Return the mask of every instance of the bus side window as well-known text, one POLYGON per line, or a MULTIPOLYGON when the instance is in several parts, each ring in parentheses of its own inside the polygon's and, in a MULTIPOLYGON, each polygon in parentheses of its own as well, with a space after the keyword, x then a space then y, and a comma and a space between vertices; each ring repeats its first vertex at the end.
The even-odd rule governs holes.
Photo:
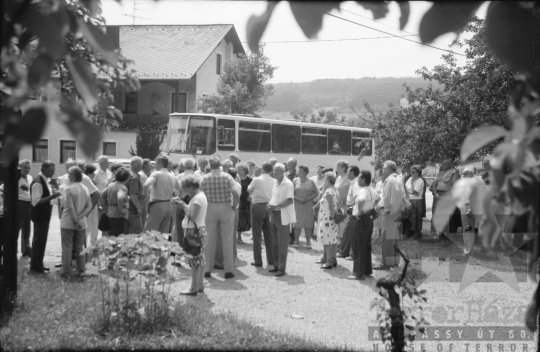
POLYGON ((334 129, 328 129, 328 154, 335 155, 351 155, 351 131, 334 129))
POLYGON ((323 128, 302 127, 302 154, 327 154, 327 129, 323 128))
POLYGON ((239 151, 266 152, 271 152, 271 125, 267 123, 263 123, 251 122, 239 121, 239 151))
POLYGON ((218 122, 218 149, 225 151, 235 151, 235 121, 233 120, 220 119, 218 122))
POLYGON ((369 132, 353 131, 352 136, 352 151, 353 155, 359 155, 362 150, 364 150, 364 156, 372 156, 372 140, 369 132))
POLYGON ((298 126, 277 124, 272 124, 272 136, 273 152, 278 153, 300 153, 300 127, 298 126))

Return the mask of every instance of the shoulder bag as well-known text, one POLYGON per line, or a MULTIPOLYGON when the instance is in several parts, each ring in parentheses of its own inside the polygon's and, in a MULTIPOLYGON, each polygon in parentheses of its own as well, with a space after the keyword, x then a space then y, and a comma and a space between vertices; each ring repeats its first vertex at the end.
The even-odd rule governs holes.
MULTIPOLYGON (((369 215, 372 220, 376 220, 379 216, 378 212, 376 211, 374 207, 373 207, 366 213, 369 215)), ((373 198, 370 190, 368 189, 369 194, 370 192, 370 200, 373 200, 373 198)))
MULTIPOLYGON (((194 226, 194 234, 197 236, 184 236, 184 240, 183 245, 184 252, 194 257, 200 255, 202 250, 202 241, 200 237, 199 230, 195 222, 193 222, 194 226)), ((188 225, 191 220, 191 216, 188 216, 188 225)))
MULTIPOLYGON (((337 204, 338 210, 335 212, 334 217, 334 221, 338 224, 344 221, 347 217, 347 215, 343 213, 341 205, 339 198, 339 193, 338 193, 337 198, 338 200, 337 204)), ((336 191, 337 193, 337 190, 336 191)))

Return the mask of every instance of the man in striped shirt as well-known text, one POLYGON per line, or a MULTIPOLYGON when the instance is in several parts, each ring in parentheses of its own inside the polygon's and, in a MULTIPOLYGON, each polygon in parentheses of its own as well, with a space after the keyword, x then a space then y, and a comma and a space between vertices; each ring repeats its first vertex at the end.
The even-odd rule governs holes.
POLYGON ((211 168, 211 172, 203 177, 201 184, 201 189, 205 193, 208 203, 208 208, 205 222, 207 233, 205 252, 206 262, 205 277, 209 278, 214 265, 216 248, 218 236, 221 236, 226 279, 234 277, 233 241, 234 237, 234 223, 236 206, 238 205, 240 194, 236 188, 234 179, 228 174, 220 170, 221 160, 219 156, 212 156, 209 160, 209 164, 211 168), (231 204, 231 194, 232 196, 232 207, 231 204))

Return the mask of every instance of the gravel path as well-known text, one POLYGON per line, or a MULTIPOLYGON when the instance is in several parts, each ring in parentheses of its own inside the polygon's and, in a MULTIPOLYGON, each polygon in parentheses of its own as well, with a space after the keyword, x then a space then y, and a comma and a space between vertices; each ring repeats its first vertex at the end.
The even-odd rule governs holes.
MULTIPOLYGON (((205 293, 194 297, 182 297, 177 292, 190 287, 189 269, 180 269, 181 280, 172 286, 171 293, 180 300, 212 308, 213 310, 234 312, 241 318, 268 329, 290 333, 334 347, 366 351, 384 350, 384 346, 378 341, 368 341, 368 326, 375 326, 376 313, 369 309, 371 301, 378 296, 375 286, 376 280, 385 276, 387 272, 375 271, 374 276, 363 281, 346 280, 351 273, 353 262, 338 258, 338 267, 331 270, 323 270, 314 262, 322 255, 321 246, 313 240, 313 250, 289 248, 286 277, 276 278, 264 268, 256 268, 250 265, 252 261, 252 247, 248 235, 244 237, 246 244, 238 246, 238 256, 234 279, 223 279, 224 270, 214 270, 213 278, 205 280, 205 293)), ((459 270, 448 270, 448 262, 439 261, 435 258, 426 258, 415 266, 429 275, 420 288, 427 290, 426 318, 432 325, 447 326, 487 326, 492 325, 523 326, 523 312, 534 292, 535 284, 530 282, 518 282, 520 293, 491 274, 484 275, 482 280, 491 282, 477 282, 460 291, 459 270), (490 304, 497 309, 496 318, 489 311, 490 304)), ((61 253, 59 223, 56 216, 52 222, 45 262, 52 267, 59 261, 61 253)), ((466 351, 466 346, 456 338, 440 342, 444 351, 449 351, 453 343, 452 351, 466 351)), ((533 351, 534 341, 515 342, 516 351, 533 351)), ((489 342, 471 342, 470 350, 487 351, 489 342)), ((479 266, 469 266, 468 274, 480 275, 486 271, 479 266)), ((437 351, 439 342, 423 342, 426 351, 437 351)), ((510 351, 514 342, 497 341, 496 345, 503 343, 504 351, 510 351)), ((417 342, 414 350, 419 352, 421 345, 417 342)), ((21 265, 27 265, 28 259, 21 259, 21 265)), ((97 269, 89 265, 89 273, 97 269)), ((496 272, 501 278, 503 273, 496 272)))

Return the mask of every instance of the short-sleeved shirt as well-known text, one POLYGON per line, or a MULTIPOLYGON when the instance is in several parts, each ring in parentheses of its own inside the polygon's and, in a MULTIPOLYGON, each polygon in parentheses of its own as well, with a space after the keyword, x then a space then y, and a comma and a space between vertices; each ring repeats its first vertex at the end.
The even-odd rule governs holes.
POLYGON ((375 202, 380 198, 376 191, 371 187, 361 187, 355 201, 355 205, 353 209, 353 215, 356 216, 361 214, 359 213, 365 213, 369 211, 374 208, 375 202), (361 210, 359 208, 359 203, 363 201, 364 203, 361 210))
POLYGON ((262 174, 254 178, 248 187, 248 191, 251 192, 251 200, 252 204, 268 203, 271 199, 275 181, 269 174, 262 174))
MULTIPOLYGON (((78 217, 87 207, 91 207, 91 200, 89 192, 86 186, 81 183, 83 182, 76 182, 67 185, 64 189, 60 201, 63 208, 61 219, 61 228, 68 229, 75 229, 78 227, 73 222, 70 215, 70 207, 74 206, 75 213, 78 217), (72 202, 67 202, 67 196, 69 192, 72 202)), ((87 229, 87 221, 86 216, 77 223, 84 229, 87 229)))
POLYGON ((193 209, 193 205, 197 204, 200 208, 199 207, 199 212, 197 218, 190 218, 189 216, 185 216, 181 226, 184 228, 194 228, 194 223, 199 227, 205 226, 205 220, 207 211, 208 203, 206 196, 203 192, 200 192, 194 196, 190 201, 188 206, 191 211, 193 209))
POLYGON ((220 203, 221 202, 231 202, 231 196, 232 192, 237 192, 236 181, 227 173, 223 172, 219 170, 212 170, 211 172, 203 177, 201 184, 201 189, 205 194, 208 202, 220 203))
POLYGON ((351 182, 347 196, 347 200, 346 202, 347 206, 353 206, 361 188, 358 183, 358 177, 351 181, 351 182))
POLYGON ((345 176, 338 176, 335 182, 335 187, 338 192, 340 202, 342 206, 344 206, 346 202, 351 182, 347 175, 343 175, 345 176))
MULTIPOLYGON (((33 179, 31 175, 27 175, 26 178, 22 177, 20 177, 18 184, 19 188, 18 189, 18 200, 20 201, 27 202, 31 202, 31 199, 30 186, 32 183, 33 179)), ((3 192, 4 187, 4 183, 0 187, 1 188, 3 192)))
MULTIPOLYGON (((280 184, 276 179, 275 181, 271 199, 269 203, 271 205, 278 205, 283 203, 288 199, 294 199, 294 187, 292 182, 288 178, 284 177, 280 184)), ((295 211, 294 202, 286 207, 280 209, 281 215, 282 225, 285 225, 296 222, 296 215, 295 211)))
POLYGON ((159 169, 161 170, 154 171, 149 177, 147 181, 153 178, 155 181, 150 188, 150 202, 157 201, 162 201, 169 200, 173 197, 173 193, 178 184, 177 180, 173 174, 167 171, 167 169, 159 169))

